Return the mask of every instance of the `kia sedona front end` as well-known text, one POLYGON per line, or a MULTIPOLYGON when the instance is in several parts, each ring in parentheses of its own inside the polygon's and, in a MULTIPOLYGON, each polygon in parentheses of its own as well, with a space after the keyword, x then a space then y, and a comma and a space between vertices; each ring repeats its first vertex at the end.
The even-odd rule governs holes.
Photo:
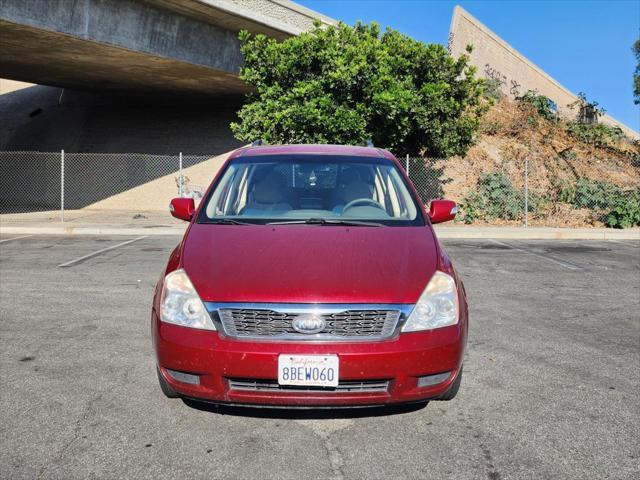
POLYGON ((173 252, 156 288, 152 311, 152 331, 161 389, 168 397, 182 397, 223 404, 287 407, 332 407, 382 405, 452 399, 460 386, 468 323, 465 289, 449 258, 435 236, 432 224, 454 218, 455 203, 434 199, 428 212, 396 159, 388 152, 377 148, 310 145, 272 147, 262 146, 239 149, 230 156, 197 208, 191 199, 173 199, 172 215, 191 222, 181 243, 173 252))

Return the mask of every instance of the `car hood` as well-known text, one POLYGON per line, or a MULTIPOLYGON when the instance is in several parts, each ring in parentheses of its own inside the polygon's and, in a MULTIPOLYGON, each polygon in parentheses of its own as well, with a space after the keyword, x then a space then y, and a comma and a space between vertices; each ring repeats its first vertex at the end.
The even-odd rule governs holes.
POLYGON ((183 245, 182 264, 203 301, 222 302, 316 303, 415 303, 436 269, 436 248, 432 230, 429 226, 417 227, 360 227, 297 225, 276 226, 262 225, 249 226, 193 224, 183 245))

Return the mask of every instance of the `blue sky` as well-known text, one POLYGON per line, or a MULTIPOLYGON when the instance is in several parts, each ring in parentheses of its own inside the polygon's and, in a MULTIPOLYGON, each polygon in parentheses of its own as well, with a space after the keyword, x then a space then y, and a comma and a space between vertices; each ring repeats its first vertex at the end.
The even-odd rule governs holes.
POLYGON ((611 116, 635 129, 640 130, 640 107, 633 104, 632 75, 635 68, 635 59, 631 50, 632 43, 638 38, 640 26, 640 2, 636 0, 581 0, 565 1, 543 0, 534 1, 500 0, 471 0, 467 1, 431 0, 296 0, 302 5, 349 24, 359 20, 366 22, 375 21, 384 26, 390 26, 419 40, 446 44, 453 7, 459 4, 572 92, 585 91, 589 99, 598 101, 611 116))

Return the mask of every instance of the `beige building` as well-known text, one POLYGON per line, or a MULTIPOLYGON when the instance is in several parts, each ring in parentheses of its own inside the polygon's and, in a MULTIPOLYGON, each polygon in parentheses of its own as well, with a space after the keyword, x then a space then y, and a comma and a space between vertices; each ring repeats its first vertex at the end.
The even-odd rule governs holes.
MULTIPOLYGON (((479 75, 495 80, 500 86, 504 94, 511 98, 524 94, 529 90, 536 91, 552 100, 557 106, 559 114, 566 117, 573 117, 577 115, 577 110, 572 110, 567 106, 576 101, 577 96, 558 82, 502 39, 469 13, 460 7, 456 5, 452 18, 448 42, 448 47, 451 54, 456 56, 466 53, 466 45, 473 45, 474 49, 470 56, 470 61, 477 69, 479 75)), ((631 128, 614 119, 608 115, 604 115, 598 121, 614 126, 620 127, 626 135, 632 138, 639 139, 640 135, 631 128)))

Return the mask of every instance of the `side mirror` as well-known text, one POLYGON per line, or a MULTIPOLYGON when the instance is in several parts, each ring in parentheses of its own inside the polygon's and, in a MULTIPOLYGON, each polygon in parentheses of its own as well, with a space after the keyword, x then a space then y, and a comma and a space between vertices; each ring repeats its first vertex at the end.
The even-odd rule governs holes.
POLYGON ((449 221, 454 219, 457 213, 457 206, 455 202, 448 200, 433 200, 430 204, 430 209, 428 214, 430 218, 432 224, 440 223, 449 221))
POLYGON ((193 198, 173 198, 170 203, 169 208, 171 215, 176 218, 187 221, 191 220, 194 214, 195 210, 195 204, 193 198))

